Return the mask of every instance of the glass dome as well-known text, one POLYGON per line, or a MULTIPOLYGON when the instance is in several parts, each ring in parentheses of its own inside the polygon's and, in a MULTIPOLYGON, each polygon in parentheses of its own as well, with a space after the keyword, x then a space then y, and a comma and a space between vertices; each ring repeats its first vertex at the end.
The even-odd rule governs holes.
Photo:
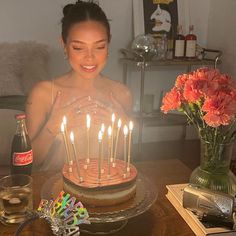
POLYGON ((156 41, 152 35, 148 34, 144 34, 136 36, 132 43, 131 48, 136 54, 137 55, 142 58, 146 60, 150 60, 155 56, 157 52, 156 51, 156 41))

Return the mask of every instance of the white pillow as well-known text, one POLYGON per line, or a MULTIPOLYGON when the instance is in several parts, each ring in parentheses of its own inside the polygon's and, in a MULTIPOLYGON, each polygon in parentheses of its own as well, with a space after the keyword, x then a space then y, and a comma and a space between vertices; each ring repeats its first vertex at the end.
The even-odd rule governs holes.
POLYGON ((0 96, 15 95, 23 95, 23 90, 20 84, 19 78, 21 71, 20 60, 19 62, 18 55, 18 50, 15 44, 5 43, 1 43, 0 46, 0 96))

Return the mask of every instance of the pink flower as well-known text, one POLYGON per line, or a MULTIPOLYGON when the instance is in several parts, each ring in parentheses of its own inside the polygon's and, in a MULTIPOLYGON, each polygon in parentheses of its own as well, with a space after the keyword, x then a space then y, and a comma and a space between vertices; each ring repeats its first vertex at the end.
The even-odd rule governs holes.
POLYGON ((174 87, 175 88, 172 88, 170 92, 166 93, 166 94, 163 99, 163 105, 161 106, 161 110, 165 113, 169 112, 168 111, 180 108, 181 104, 181 96, 179 91, 174 87))

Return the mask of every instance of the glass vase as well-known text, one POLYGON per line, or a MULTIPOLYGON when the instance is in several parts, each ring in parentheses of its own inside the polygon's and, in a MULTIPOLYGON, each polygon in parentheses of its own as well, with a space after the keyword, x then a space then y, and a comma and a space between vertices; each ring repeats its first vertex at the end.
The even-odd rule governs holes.
POLYGON ((233 143, 222 144, 201 140, 201 159, 200 166, 195 169, 192 173, 190 177, 190 183, 216 191, 227 193, 235 197, 236 191, 236 178, 230 170, 230 164, 232 155, 233 147, 233 143))

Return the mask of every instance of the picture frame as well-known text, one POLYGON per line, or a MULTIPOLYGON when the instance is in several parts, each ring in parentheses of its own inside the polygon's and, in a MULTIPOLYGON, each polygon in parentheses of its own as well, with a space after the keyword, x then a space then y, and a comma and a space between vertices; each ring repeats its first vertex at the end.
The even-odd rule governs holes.
MULTIPOLYGON (((188 0, 133 0, 132 5, 133 3, 133 20, 134 38, 141 34, 151 34, 155 37, 164 33, 167 33, 170 40, 174 38, 177 32, 177 25, 180 24, 184 27, 189 24, 189 4, 188 0), (169 12, 171 19, 172 24, 169 33, 164 30, 158 30, 158 26, 155 31, 151 29, 154 28, 155 14, 153 14, 158 7, 159 3, 159 8, 163 8, 164 11, 172 11, 169 12)), ((166 29, 168 29, 168 23, 166 29)), ((168 15, 167 12, 164 13, 168 15)), ((163 9, 159 9, 159 11, 161 10, 163 9)))

